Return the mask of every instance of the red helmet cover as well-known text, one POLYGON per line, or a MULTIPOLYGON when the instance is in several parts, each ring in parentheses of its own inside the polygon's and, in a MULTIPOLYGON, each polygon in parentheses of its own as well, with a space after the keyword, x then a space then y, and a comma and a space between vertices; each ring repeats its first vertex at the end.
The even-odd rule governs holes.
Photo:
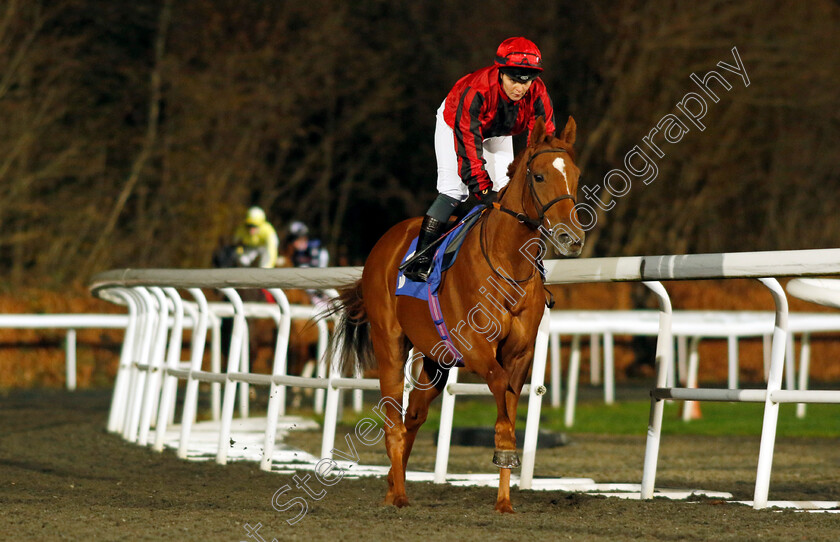
POLYGON ((526 68, 543 71, 542 64, 542 56, 540 51, 536 45, 531 41, 523 37, 512 37, 503 41, 497 49, 495 62, 497 66, 526 68))

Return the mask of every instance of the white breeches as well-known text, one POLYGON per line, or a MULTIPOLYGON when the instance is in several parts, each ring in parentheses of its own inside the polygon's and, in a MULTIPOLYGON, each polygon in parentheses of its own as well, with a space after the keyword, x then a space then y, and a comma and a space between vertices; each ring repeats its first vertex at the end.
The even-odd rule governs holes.
MULTIPOLYGON (((443 115, 445 104, 445 99, 437 112, 435 135, 435 148, 438 169, 437 188, 438 192, 462 201, 470 194, 467 187, 462 181, 458 171, 458 162, 455 147, 453 129, 448 126, 444 120, 443 115)), ((514 157, 513 150, 513 139, 510 135, 485 139, 483 143, 483 156, 485 164, 485 168, 493 182, 493 189, 497 191, 504 187, 509 181, 507 170, 514 157)))

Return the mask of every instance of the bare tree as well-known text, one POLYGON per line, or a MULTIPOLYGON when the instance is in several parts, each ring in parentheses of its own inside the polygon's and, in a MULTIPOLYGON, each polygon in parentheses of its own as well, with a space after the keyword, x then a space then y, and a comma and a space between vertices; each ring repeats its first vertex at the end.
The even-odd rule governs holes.
POLYGON ((106 244, 110 240, 118 219, 122 213, 128 199, 136 187, 146 165, 157 145, 159 120, 161 105, 161 88, 162 84, 161 67, 163 60, 167 33, 171 18, 172 0, 164 0, 160 13, 154 47, 154 64, 150 74, 149 91, 149 100, 146 133, 139 151, 128 176, 110 212, 102 230, 89 254, 86 262, 82 269, 84 275, 88 275, 93 268, 106 244))
POLYGON ((836 229, 813 228, 814 219, 834 222, 812 195, 836 176, 825 157, 828 141, 838 141, 836 104, 840 95, 836 74, 840 61, 836 48, 824 49, 838 28, 838 7, 830 2, 801 3, 785 1, 757 4, 721 0, 691 4, 664 1, 623 3, 619 9, 604 10, 604 18, 614 34, 604 63, 605 111, 582 144, 588 159, 599 153, 605 160, 592 162, 597 175, 588 179, 589 184, 601 184, 606 171, 625 168, 624 156, 641 141, 666 113, 681 114, 675 107, 687 92, 703 92, 688 78, 692 73, 702 77, 712 69, 725 74, 733 88, 714 87, 721 96, 718 104, 707 98, 706 129, 702 132, 683 118, 692 129, 679 144, 667 145, 666 156, 656 159, 659 171, 656 180, 647 187, 637 179, 630 193, 613 202, 602 186, 600 194, 605 204, 615 206, 608 211, 600 210, 598 226, 589 237, 589 253, 626 254, 813 247, 837 244, 836 229), (736 47, 750 79, 748 88, 739 77, 718 67, 721 61, 734 65, 731 48, 736 47))
POLYGON ((613 2, 486 2, 451 0, 436 2, 271 2, 138 0, 130 3, 87 0, 8 0, 0 6, 0 269, 10 282, 87 280, 93 271, 126 266, 207 266, 217 239, 230 233, 249 204, 262 205, 282 234, 290 219, 306 220, 336 254, 344 246, 358 262, 389 225, 424 211, 435 192, 434 111, 459 76, 490 63, 497 43, 511 35, 527 35, 541 46, 546 63, 544 75, 559 117, 574 114, 579 126, 580 163, 586 187, 602 186, 605 173, 626 167, 625 158, 666 114, 682 115, 676 105, 689 91, 702 92, 690 78, 734 62, 731 49, 736 46, 751 81, 747 88, 734 73, 725 72, 732 89, 718 88, 719 102, 708 101, 703 131, 693 127, 678 143, 664 145, 656 179, 646 185, 635 177, 628 194, 612 199, 600 188, 607 211, 601 211, 586 244, 590 255, 746 250, 832 246, 840 242, 840 224, 833 219, 836 188, 840 49, 830 46, 840 25, 840 7, 833 1, 754 0, 689 3, 664 0, 613 2))

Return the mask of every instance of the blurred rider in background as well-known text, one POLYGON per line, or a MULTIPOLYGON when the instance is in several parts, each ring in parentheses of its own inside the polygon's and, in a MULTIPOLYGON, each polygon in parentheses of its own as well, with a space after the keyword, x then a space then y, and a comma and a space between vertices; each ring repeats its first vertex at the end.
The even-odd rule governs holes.
MULTIPOLYGON (((310 238, 309 229, 303 222, 295 221, 290 224, 287 239, 286 257, 290 265, 298 268, 327 267, 330 255, 319 239, 310 238)), ((315 306, 326 302, 329 298, 323 291, 308 288, 306 292, 315 306)))
POLYGON ((267 220, 265 212, 259 207, 254 206, 248 209, 244 222, 238 226, 234 234, 234 243, 238 245, 237 252, 239 260, 238 264, 242 267, 253 267, 255 263, 261 268, 273 268, 277 264, 279 239, 275 229, 267 220))
POLYGON ((329 255, 327 249, 323 247, 320 240, 310 238, 308 227, 302 222, 298 221, 293 221, 289 228, 289 233, 287 238, 290 249, 287 249, 287 255, 292 266, 295 267, 327 267, 329 260, 329 255))

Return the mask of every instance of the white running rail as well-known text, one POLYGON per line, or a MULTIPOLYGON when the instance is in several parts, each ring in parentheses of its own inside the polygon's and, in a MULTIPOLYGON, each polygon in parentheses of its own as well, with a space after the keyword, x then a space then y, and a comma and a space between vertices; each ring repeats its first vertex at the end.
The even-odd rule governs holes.
MULTIPOLYGON (((656 360, 656 386, 651 393, 651 408, 642 484, 642 498, 652 498, 661 431, 664 399, 701 401, 764 402, 765 410, 755 489, 754 508, 766 508, 779 404, 783 402, 808 403, 840 403, 840 391, 781 390, 788 331, 788 308, 784 292, 774 277, 840 275, 840 249, 789 251, 562 260, 546 261, 546 284, 629 281, 642 282, 656 294, 660 303, 656 360), (673 357, 672 309, 666 290, 659 281, 716 279, 755 278, 770 290, 775 306, 769 373, 766 390, 680 388, 668 383, 673 357)), ((138 302, 136 324, 142 347, 132 344, 132 351, 141 352, 140 361, 129 363, 133 369, 145 368, 150 378, 156 369, 170 376, 178 376, 164 366, 161 347, 151 348, 151 337, 158 337, 164 326, 155 325, 155 313, 161 321, 168 304, 164 294, 177 289, 220 288, 236 307, 236 317, 227 372, 203 374, 191 369, 190 376, 224 383, 226 387, 217 460, 223 464, 237 383, 326 387, 327 392, 322 457, 330 457, 334 436, 339 390, 345 388, 377 389, 376 381, 330 374, 324 380, 280 375, 253 375, 239 371, 241 342, 244 331, 244 310, 236 300, 236 288, 320 288, 331 288, 350 283, 360 276, 361 268, 328 268, 324 269, 148 270, 126 270, 103 273, 94 277, 91 288, 99 297, 124 300, 133 298, 138 302)), ((534 377, 529 390, 529 420, 539 420, 549 327, 544 321, 540 328, 532 373, 534 377)), ((520 487, 526 489, 531 487, 535 459, 537 426, 529 423, 526 429, 520 487)), ((261 468, 270 468, 272 442, 268 430, 261 468)), ((126 437, 132 439, 142 429, 132 423, 126 437)), ((447 389, 453 395, 460 392, 453 382, 447 389)), ((141 391, 145 384, 132 370, 141 391)), ((132 393, 133 401, 141 401, 139 393, 132 393)), ((270 417, 266 426, 274 426, 270 417)))
MULTIPOLYGON (((590 356, 590 367, 598 367, 603 363, 603 387, 605 404, 612 404, 615 399, 613 341, 615 336, 657 336, 659 331, 659 312, 655 310, 553 310, 550 314, 550 374, 552 381, 550 392, 552 406, 557 407, 561 404, 560 381, 561 362, 559 352, 560 336, 571 336, 564 415, 564 424, 570 428, 574 423, 581 355, 581 337, 590 336, 590 345, 603 343, 603 360, 598 353, 590 356)), ((765 338, 764 379, 768 376, 770 359, 770 341, 773 332, 774 311, 675 311, 672 316, 672 334, 678 345, 675 367, 669 369, 668 385, 673 387, 677 373, 686 387, 696 387, 700 361, 698 349, 701 340, 725 340, 727 344, 727 388, 735 389, 739 388, 739 340, 749 338, 765 338)), ((785 388, 807 389, 811 334, 840 331, 840 313, 806 313, 798 312, 789 314, 789 332, 791 337, 800 336, 801 350, 798 377, 794 379, 795 359, 792 340, 788 342, 785 360, 785 388)), ((803 403, 796 412, 799 417, 804 417, 805 411, 803 403)), ((691 409, 685 407, 683 419, 688 420, 691 409)), ((790 283, 795 286, 798 282, 817 279, 796 279, 790 283)), ((796 295, 789 285, 788 293, 796 295)), ((597 380, 592 378, 590 384, 598 384, 597 380)), ((601 371, 591 371, 599 376, 601 371)))
POLYGON ((8 314, 0 314, 0 328, 13 329, 66 329, 65 348, 65 356, 66 388, 71 391, 76 389, 77 363, 77 329, 125 329, 129 321, 129 316, 118 314, 8 314))

